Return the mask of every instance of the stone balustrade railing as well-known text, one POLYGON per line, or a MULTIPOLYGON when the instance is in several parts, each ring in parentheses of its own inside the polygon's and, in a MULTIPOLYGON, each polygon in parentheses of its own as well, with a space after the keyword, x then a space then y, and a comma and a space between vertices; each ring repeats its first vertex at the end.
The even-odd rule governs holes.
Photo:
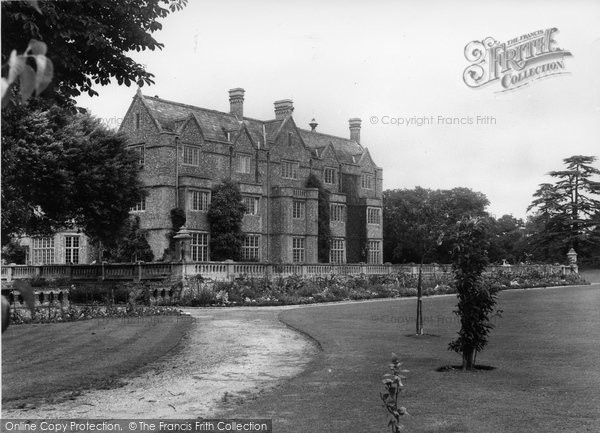
MULTIPOLYGON (((63 279, 71 281, 111 280, 134 281, 189 277, 199 275, 211 280, 230 280, 243 275, 269 278, 296 275, 307 277, 312 277, 332 275, 386 275, 395 273, 418 274, 419 269, 418 265, 372 264, 282 264, 237 262, 226 261, 224 262, 166 262, 77 265, 2 265, 0 273, 0 277, 2 281, 36 278, 53 279, 63 279)), ((563 265, 501 265, 488 267, 488 271, 497 270, 517 275, 535 269, 544 274, 559 274, 564 275, 577 271, 571 267, 563 265)), ((428 264, 423 266, 424 275, 444 274, 451 271, 451 265, 428 264)))

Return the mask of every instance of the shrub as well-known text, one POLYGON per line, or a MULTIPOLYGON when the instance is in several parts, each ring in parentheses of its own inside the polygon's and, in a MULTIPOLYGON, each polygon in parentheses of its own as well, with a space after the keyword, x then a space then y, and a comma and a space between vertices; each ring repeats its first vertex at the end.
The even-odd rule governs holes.
POLYGON ((120 304, 126 304, 129 300, 129 289, 126 285, 115 283, 110 284, 82 284, 72 285, 69 292, 69 299, 71 303, 78 304, 111 303, 120 304))

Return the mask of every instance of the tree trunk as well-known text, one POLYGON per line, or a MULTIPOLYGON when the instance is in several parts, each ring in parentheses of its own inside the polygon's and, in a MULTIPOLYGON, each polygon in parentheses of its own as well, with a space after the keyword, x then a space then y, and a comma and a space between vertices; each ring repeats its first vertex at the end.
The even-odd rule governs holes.
POLYGON ((465 370, 473 370, 475 367, 475 357, 476 351, 472 348, 464 348, 462 353, 463 357, 463 362, 462 369, 465 370))
POLYGON ((423 325, 422 302, 422 271, 423 261, 422 259, 419 268, 418 280, 417 287, 417 307, 416 330, 416 335, 423 335, 423 325))

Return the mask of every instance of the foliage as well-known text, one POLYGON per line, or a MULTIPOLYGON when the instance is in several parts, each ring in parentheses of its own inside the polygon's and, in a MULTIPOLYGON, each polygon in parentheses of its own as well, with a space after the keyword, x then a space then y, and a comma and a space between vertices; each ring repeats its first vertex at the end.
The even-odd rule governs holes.
POLYGON ((329 263, 330 259, 331 236, 330 221, 330 216, 329 193, 323 186, 319 178, 315 174, 311 173, 307 180, 306 185, 307 188, 318 188, 318 261, 322 263, 329 263))
POLYGON ((242 231, 242 223, 245 209, 238 184, 230 180, 225 180, 222 184, 215 186, 212 191, 210 207, 208 211, 207 216, 210 226, 211 237, 210 242, 211 260, 217 261, 221 261, 229 259, 236 261, 241 260, 241 250, 245 234, 242 231))
POLYGON ((21 309, 12 309, 10 312, 10 322, 16 325, 30 323, 56 323, 108 318, 131 318, 151 316, 178 316, 182 315, 181 310, 167 306, 145 306, 137 305, 133 306, 129 305, 125 306, 107 305, 92 304, 90 305, 71 305, 65 308, 51 307, 37 307, 33 315, 21 309))
POLYGON ((73 105, 73 98, 86 91, 90 96, 98 95, 93 85, 108 85, 112 79, 129 87, 132 83, 140 86, 153 83, 153 74, 146 71, 145 66, 133 60, 128 54, 134 51, 162 49, 163 45, 154 39, 152 33, 161 29, 162 25, 158 20, 165 18, 171 13, 181 9, 187 4, 187 0, 90 0, 85 2, 75 1, 41 1, 37 3, 37 11, 24 2, 2 2, 2 63, 6 63, 13 49, 24 52, 28 41, 33 39, 45 42, 50 48, 54 66, 53 92, 45 92, 45 98, 49 98, 62 105, 73 105))
POLYGON ((50 84, 53 74, 53 65, 50 59, 45 56, 47 52, 47 48, 46 43, 32 39, 29 43, 24 53, 19 55, 16 50, 12 50, 8 58, 7 67, 8 72, 6 78, 2 77, 0 80, 1 86, 2 108, 6 107, 14 93, 11 88, 14 85, 18 85, 22 104, 26 102, 35 91, 36 97, 50 84), (30 64, 31 63, 35 64, 35 70, 30 64))
POLYGON ((127 286, 116 283, 111 283, 107 284, 79 284, 71 286, 69 290, 69 301, 73 304, 91 305, 96 304, 124 304, 128 302, 130 297, 130 292, 127 286))
MULTIPOLYGON (((238 277, 232 281, 218 282, 203 279, 200 275, 188 278, 188 287, 180 296, 175 298, 183 306, 232 306, 247 305, 251 306, 308 304, 349 300, 404 297, 413 297, 417 295, 417 276, 401 272, 379 276, 346 276, 333 274, 309 278, 298 275, 270 279, 245 276, 238 277)), ((586 283, 576 274, 564 276, 549 266, 548 269, 526 268, 514 274, 506 270, 495 270, 482 275, 482 283, 497 290, 512 288, 523 288, 581 284, 586 283)), ((433 275, 424 275, 422 296, 429 296, 456 293, 454 277, 451 273, 441 273, 433 275)))
MULTIPOLYGON (((475 366, 475 356, 487 343, 487 337, 494 326, 491 322, 490 315, 494 313, 497 300, 497 289, 493 287, 486 287, 482 282, 482 274, 488 263, 487 253, 488 241, 487 226, 484 218, 463 218, 457 225, 457 230, 454 238, 453 259, 453 267, 458 300, 457 310, 454 312, 460 317, 461 328, 456 339, 449 343, 449 349, 461 354, 463 359, 463 369, 472 370, 475 366)), ((497 310, 495 315, 499 315, 501 311, 497 310)))
POLYGON ((554 183, 544 183, 540 185, 528 210, 536 210, 529 223, 537 229, 532 233, 531 242, 533 247, 542 251, 546 256, 546 260, 563 261, 568 250, 573 247, 579 255, 583 257, 590 256, 600 250, 600 181, 597 180, 600 175, 600 170, 592 164, 598 159, 593 156, 587 156, 575 155, 563 160, 565 169, 557 171, 552 171, 548 174, 555 179, 554 183))
POLYGON ((406 373, 410 371, 401 369, 402 363, 397 355, 392 352, 392 359, 389 365, 391 372, 383 376, 382 382, 386 389, 384 393, 380 393, 380 397, 383 402, 384 407, 388 413, 389 420, 388 425, 390 428, 392 433, 397 433, 399 432, 404 428, 400 422, 401 417, 409 415, 405 407, 399 406, 398 399, 401 392, 404 386, 402 380, 407 378, 401 374, 406 373))
POLYGON ((185 225, 186 221, 186 217, 185 212, 182 208, 178 207, 171 209, 170 213, 171 225, 171 230, 166 236, 169 242, 169 247, 164 251, 162 261, 172 261, 177 259, 178 255, 176 249, 176 241, 174 237, 181 227, 185 225))
POLYGON ((93 239, 110 244, 129 215, 129 210, 144 194, 138 175, 139 168, 135 154, 126 148, 126 137, 104 127, 97 119, 85 114, 74 115, 59 107, 43 110, 34 107, 12 106, 2 112, 2 245, 7 244, 12 237, 22 235, 48 235, 59 229, 74 227, 80 228, 93 239))
POLYGON ((205 306, 209 306, 217 303, 218 299, 211 286, 211 284, 206 283, 203 277, 199 275, 187 279, 188 288, 181 296, 180 302, 183 305, 194 307, 205 306))
POLYGON ((413 190, 399 190, 385 191, 383 195, 384 209, 383 231, 384 241, 384 261, 415 261, 420 264, 417 288, 418 293, 416 323, 416 333, 420 335, 424 333, 423 325, 422 300, 422 285, 421 276, 423 264, 427 258, 446 262, 449 248, 447 240, 454 229, 454 223, 460 218, 466 215, 485 215, 485 208, 489 203, 485 195, 465 188, 455 188, 451 190, 430 190, 418 187, 413 190))
POLYGON ((8 243, 2 247, 2 260, 10 265, 12 263, 17 264, 25 264, 27 251, 26 247, 20 245, 18 241, 14 239, 10 239, 9 243, 8 243))
POLYGON ((525 225, 522 220, 516 218, 511 215, 504 215, 498 219, 491 217, 488 220, 490 231, 490 245, 488 253, 490 262, 501 264, 505 259, 508 263, 515 264, 521 262, 527 262, 530 257, 528 250, 527 239, 525 235, 525 225))
POLYGON ((147 241, 147 231, 140 228, 140 221, 139 216, 134 215, 129 218, 124 226, 122 233, 122 237, 118 239, 115 246, 106 252, 108 256, 109 261, 116 262, 135 262, 139 261, 150 262, 154 260, 154 255, 147 241))
POLYGON ((383 194, 383 219, 384 261, 395 263, 422 262, 428 260, 444 263, 450 262, 450 246, 448 240, 456 222, 464 216, 482 216, 486 215, 485 209, 489 202, 484 194, 465 188, 456 188, 449 190, 433 190, 417 187, 413 190, 407 189, 386 190, 383 194))

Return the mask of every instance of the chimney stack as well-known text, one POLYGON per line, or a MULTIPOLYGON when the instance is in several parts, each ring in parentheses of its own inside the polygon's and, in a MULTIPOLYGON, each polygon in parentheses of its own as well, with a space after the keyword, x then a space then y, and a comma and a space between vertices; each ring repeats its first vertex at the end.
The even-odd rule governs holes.
POLYGON ((277 120, 282 120, 291 115, 294 109, 293 105, 293 101, 290 99, 285 99, 283 100, 279 100, 274 102, 275 115, 277 120))
POLYGON ((235 88, 230 90, 229 91, 230 113, 235 115, 239 120, 243 120, 243 106, 245 89, 241 88, 235 88))
POLYGON ((351 118, 350 120, 349 118, 350 139, 356 141, 359 145, 360 143, 361 118, 359 118, 351 118))

